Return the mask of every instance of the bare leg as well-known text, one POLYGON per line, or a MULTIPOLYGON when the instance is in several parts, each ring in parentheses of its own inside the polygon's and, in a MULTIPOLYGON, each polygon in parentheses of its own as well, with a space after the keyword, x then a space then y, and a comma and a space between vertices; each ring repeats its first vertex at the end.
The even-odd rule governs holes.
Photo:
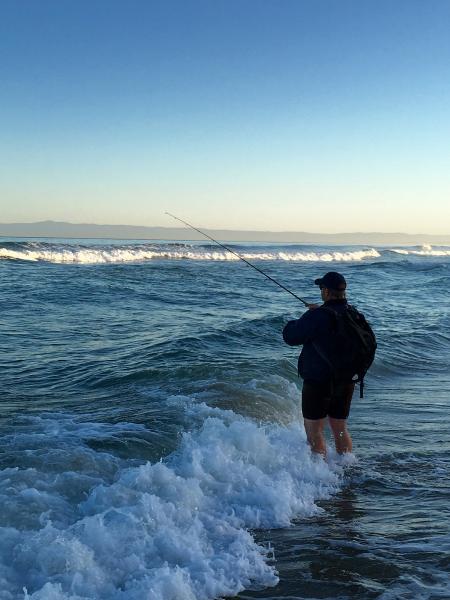
POLYGON ((310 445, 313 452, 320 454, 325 457, 326 455, 326 445, 325 438, 323 433, 324 427, 326 420, 325 418, 316 420, 313 420, 304 418, 304 424, 305 430, 307 437, 308 442, 310 445))
POLYGON ((347 430, 347 426, 346 419, 337 419, 330 417, 328 417, 329 423, 334 436, 335 442, 336 451, 341 454, 352 451, 352 440, 349 431, 347 430))

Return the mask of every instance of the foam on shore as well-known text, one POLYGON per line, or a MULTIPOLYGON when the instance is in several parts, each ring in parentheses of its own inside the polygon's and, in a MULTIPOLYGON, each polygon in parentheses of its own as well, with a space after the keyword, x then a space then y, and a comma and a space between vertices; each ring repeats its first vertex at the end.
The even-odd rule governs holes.
POLYGON ((15 444, 16 452, 27 448, 34 467, 4 469, 0 475, 0 496, 8 525, 1 529, 0 583, 5 599, 12 600, 25 597, 29 600, 173 600, 204 600, 235 595, 245 588, 274 586, 278 581, 270 548, 257 544, 251 532, 253 528, 287 527, 295 517, 310 517, 321 512, 316 500, 328 497, 340 487, 341 466, 312 457, 299 422, 288 426, 258 424, 233 412, 193 403, 189 397, 174 397, 169 400, 183 405, 195 428, 183 436, 178 450, 160 462, 140 464, 91 449, 84 441, 109 434, 119 438, 122 432, 134 429, 137 436, 142 425, 86 423, 78 425, 65 415, 28 418, 30 423, 6 443, 15 444), (71 463, 48 468, 54 460, 71 463), (22 508, 28 511, 24 522, 22 508))

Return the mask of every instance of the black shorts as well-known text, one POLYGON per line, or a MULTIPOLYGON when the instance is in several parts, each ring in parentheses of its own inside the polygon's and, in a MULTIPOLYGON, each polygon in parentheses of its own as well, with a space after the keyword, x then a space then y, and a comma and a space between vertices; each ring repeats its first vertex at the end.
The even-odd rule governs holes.
POLYGON ((346 419, 349 415, 351 402, 355 384, 353 383, 334 383, 330 382, 322 383, 304 381, 302 391, 302 409, 303 417, 307 419, 316 420, 324 418, 328 416, 337 419, 346 419))

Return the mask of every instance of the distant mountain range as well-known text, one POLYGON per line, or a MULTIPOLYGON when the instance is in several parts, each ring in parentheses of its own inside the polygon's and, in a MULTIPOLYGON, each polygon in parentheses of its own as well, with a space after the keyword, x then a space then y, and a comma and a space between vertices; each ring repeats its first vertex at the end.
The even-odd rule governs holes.
MULTIPOLYGON (((195 231, 184 227, 176 228, 117 225, 80 224, 52 221, 48 220, 34 223, 12 223, 0 224, 0 236, 7 237, 41 237, 76 238, 142 239, 177 240, 200 240, 205 238, 195 231)), ((331 234, 322 233, 223 230, 203 229, 207 234, 214 238, 223 241, 290 242, 316 244, 351 244, 374 245, 410 245, 427 244, 450 245, 450 235, 408 234, 404 233, 358 232, 331 234)))

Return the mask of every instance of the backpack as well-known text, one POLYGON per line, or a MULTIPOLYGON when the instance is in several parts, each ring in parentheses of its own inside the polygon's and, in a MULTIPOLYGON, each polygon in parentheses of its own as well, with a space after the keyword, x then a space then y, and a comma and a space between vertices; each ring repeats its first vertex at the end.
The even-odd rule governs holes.
POLYGON ((326 344, 320 345, 314 340, 313 346, 321 357, 331 368, 333 380, 337 382, 360 383, 360 398, 363 398, 364 376, 373 362, 377 345, 375 336, 364 316, 353 307, 349 305, 343 312, 337 312, 327 307, 319 307, 331 315, 333 319, 331 329, 326 344))

